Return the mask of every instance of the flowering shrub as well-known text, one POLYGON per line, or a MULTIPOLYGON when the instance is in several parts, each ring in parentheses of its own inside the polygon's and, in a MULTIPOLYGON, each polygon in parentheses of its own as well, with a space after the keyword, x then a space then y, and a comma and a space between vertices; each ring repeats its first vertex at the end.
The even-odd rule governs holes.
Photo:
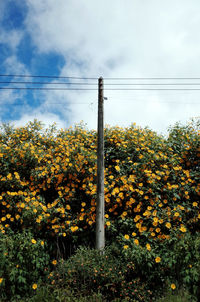
POLYGON ((125 300, 148 301, 152 294, 152 292, 146 288, 145 283, 142 283, 137 275, 133 262, 125 263, 123 262, 124 258, 120 255, 118 250, 117 254, 113 249, 115 247, 107 248, 102 256, 99 251, 82 247, 77 250, 75 254, 66 261, 61 260, 55 272, 51 273, 51 282, 57 286, 69 288, 75 292, 83 295, 88 296, 94 292, 98 292, 103 296, 105 301, 115 301, 116 297, 121 301, 125 300))
POLYGON ((155 243, 150 246, 144 247, 138 245, 126 235, 124 239, 129 241, 128 249, 123 247, 123 238, 105 249, 103 255, 96 250, 87 248, 79 248, 74 255, 70 257, 67 261, 61 260, 58 264, 55 271, 50 274, 50 278, 51 284, 58 288, 69 288, 76 293, 87 296, 97 291, 104 297, 105 301, 115 301, 115 299, 134 301, 155 301, 163 295, 163 291, 173 294, 177 294, 184 287, 186 291, 190 292, 191 299, 189 301, 196 302, 199 295, 200 267, 200 257, 199 253, 200 247, 200 237, 187 234, 180 239, 174 234, 172 239, 164 241, 161 247, 155 243))
POLYGON ((35 240, 32 235, 29 231, 24 231, 21 233, 14 233, 10 230, 7 234, 0 234, 0 274, 1 278, 0 287, 0 298, 11 301, 14 296, 25 296, 25 294, 32 292, 37 289, 37 283, 41 281, 47 274, 49 269, 49 256, 46 249, 46 243, 40 239, 35 240))
MULTIPOLYGON (((199 232, 200 208, 200 140, 199 121, 184 126, 176 125, 168 131, 170 135, 166 138, 148 129, 143 129, 133 125, 127 128, 109 127, 105 128, 105 221, 107 245, 116 240, 122 253, 127 253, 131 250, 143 249, 152 256, 148 259, 149 266, 160 265, 166 256, 162 253, 162 247, 169 243, 174 238, 182 238, 189 233, 194 235, 199 232)), ((6 125, 2 126, 0 137, 0 229, 1 237, 7 236, 9 231, 20 232, 25 229, 29 229, 32 233, 33 238, 37 243, 39 237, 50 245, 55 247, 52 262, 59 255, 67 258, 81 243, 93 246, 95 229, 96 196, 97 192, 96 179, 97 175, 96 158, 97 136, 95 131, 89 131, 82 125, 67 129, 57 131, 53 125, 45 131, 40 123, 36 121, 21 128, 16 128, 6 125)), ((0 278, 0 287, 5 282, 0 278)))

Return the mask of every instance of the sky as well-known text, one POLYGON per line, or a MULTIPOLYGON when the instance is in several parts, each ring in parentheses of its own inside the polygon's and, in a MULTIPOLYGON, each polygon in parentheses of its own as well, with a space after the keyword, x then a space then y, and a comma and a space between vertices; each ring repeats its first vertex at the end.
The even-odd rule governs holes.
POLYGON ((142 127, 147 127, 159 133, 166 133, 168 128, 178 122, 184 124, 192 118, 198 118, 200 114, 200 90, 144 90, 144 88, 158 89, 200 89, 200 67, 199 63, 200 53, 200 0, 170 0, 166 1, 154 0, 41 0, 0 0, 0 89, 0 107, 0 122, 9 122, 18 127, 36 119, 43 122, 47 126, 55 122, 58 128, 66 128, 82 122, 90 129, 97 129, 98 87, 98 77, 104 77, 104 119, 106 125, 127 127, 134 123, 142 127), (34 87, 47 88, 73 88, 76 90, 52 90, 8 89, 6 88, 20 88, 34 87), (38 82, 43 84, 18 83, 14 82, 38 82), (30 76, 52 76, 40 78, 30 76), (74 88, 82 88, 91 90, 78 90, 74 88), (24 75, 27 77, 16 77, 16 75, 24 75), (53 76, 61 78, 51 78, 53 76))

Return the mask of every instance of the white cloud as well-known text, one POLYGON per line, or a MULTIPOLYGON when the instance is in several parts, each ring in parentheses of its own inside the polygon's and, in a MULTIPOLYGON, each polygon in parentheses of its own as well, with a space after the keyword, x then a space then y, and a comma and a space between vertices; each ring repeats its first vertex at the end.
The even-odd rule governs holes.
MULTIPOLYGON (((2 107, 1 108, 1 116, 5 110, 9 110, 7 106, 12 104, 17 100, 23 100, 25 99, 26 91, 20 90, 22 91, 10 90, 0 90, 0 103, 2 107)), ((5 66, 5 73, 8 74, 28 74, 26 66, 20 62, 16 56, 17 55, 10 55, 12 56, 8 56, 3 63, 3 66, 5 66)), ((16 108, 11 107, 11 110, 15 110, 16 108)), ((11 86, 15 87, 18 86, 14 84, 11 86)), ((9 78, 5 80, 7 81, 11 79, 12 78, 9 78)), ((6 85, 3 86, 6 87, 6 85)))
MULTIPOLYGON (((27 29, 39 51, 43 53, 56 52, 65 58, 66 63, 60 75, 100 76, 109 77, 150 77, 154 76, 169 77, 186 77, 199 76, 199 68, 197 62, 200 52, 200 36, 198 32, 200 25, 199 11, 200 5, 198 0, 189 1, 185 0, 170 0, 165 2, 158 0, 147 1, 135 0, 103 0, 98 2, 93 0, 81 0, 77 1, 71 0, 61 0, 57 1, 51 0, 27 0, 28 10, 26 22, 27 29)), ((108 91, 104 93, 111 99, 105 106, 106 123, 113 124, 129 124, 136 121, 140 125, 148 125, 156 130, 166 129, 168 125, 178 120, 184 120, 196 115, 200 108, 200 103, 185 106, 183 102, 199 102, 199 93, 169 92, 141 92, 135 93, 108 91), (131 97, 133 101, 127 103, 123 100, 131 97), (171 104, 174 100, 182 104, 171 104)), ((92 127, 96 127, 95 115, 83 105, 74 105, 75 102, 90 102, 91 93, 78 94, 73 92, 64 94, 58 93, 53 94, 59 103, 69 103, 70 112, 62 110, 62 118, 66 118, 68 122, 78 122, 81 118, 92 127)), ((92 98, 98 98, 93 94, 92 98)))
POLYGON ((0 43, 8 45, 12 51, 15 51, 16 49, 19 45, 23 37, 23 31, 19 30, 11 30, 7 31, 1 28, 0 31, 0 43))
POLYGON ((20 62, 16 55, 14 54, 12 55, 7 57, 3 63, 3 64, 5 67, 7 73, 14 74, 28 74, 28 71, 26 66, 20 62))
POLYGON ((24 126, 31 121, 33 122, 36 118, 38 121, 42 121, 42 122, 46 128, 47 127, 54 124, 55 123, 58 128, 65 128, 66 126, 66 124, 55 114, 54 114, 47 112, 42 113, 37 110, 36 110, 29 114, 24 114, 19 120, 13 121, 13 123, 15 126, 16 127, 22 127, 24 126))

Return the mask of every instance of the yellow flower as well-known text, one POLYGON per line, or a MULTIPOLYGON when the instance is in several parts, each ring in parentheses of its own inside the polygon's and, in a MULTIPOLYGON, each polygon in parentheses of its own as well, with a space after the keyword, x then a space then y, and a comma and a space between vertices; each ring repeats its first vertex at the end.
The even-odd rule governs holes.
POLYGON ((193 206, 196 207, 198 206, 198 203, 197 202, 193 202, 193 206))
POLYGON ((120 171, 120 167, 119 166, 115 166, 116 171, 120 172, 118 171, 120 171))
POLYGON ((182 232, 186 232, 187 231, 185 227, 182 225, 181 224, 180 231, 182 232))
POLYGON ((20 179, 20 177, 18 173, 16 172, 14 172, 15 177, 16 179, 20 179))
POLYGON ((0 285, 3 281, 3 278, 0 278, 0 285))
POLYGON ((153 220, 154 222, 158 222, 159 218, 158 220, 158 217, 154 217, 153 220))
POLYGON ((7 176, 7 179, 10 180, 12 179, 12 174, 10 172, 7 176))
POLYGON ((146 249, 150 251, 151 249, 151 247, 149 243, 146 244, 146 249))
POLYGON ((128 249, 129 246, 128 245, 124 245, 123 247, 124 249, 128 249))
POLYGON ((134 231, 132 234, 133 238, 134 237, 137 235, 134 231))
POLYGON ((72 232, 76 232, 74 231, 78 230, 78 226, 72 226, 71 229, 72 232))
POLYGON ((36 240, 34 239, 33 239, 30 241, 34 244, 36 244, 36 240))
POLYGON ((41 245, 44 246, 44 241, 41 241, 41 245))
POLYGON ((138 239, 135 239, 134 242, 136 245, 139 245, 139 243, 138 239))
POLYGON ((124 238, 128 240, 129 239, 129 235, 125 234, 124 237, 124 238))
POLYGON ((160 257, 156 257, 155 260, 156 263, 158 263, 162 260, 161 259, 160 257))
POLYGON ((120 215, 123 217, 127 216, 127 212, 125 211, 120 215))
POLYGON ((110 222, 108 220, 106 223, 107 226, 110 226, 110 222))
POLYGON ((168 222, 164 225, 169 229, 171 228, 171 223, 168 222))
POLYGON ((57 260, 53 260, 52 263, 54 265, 58 264, 57 263, 57 260))
POLYGON ((35 282, 32 286, 32 287, 35 291, 37 288, 37 284, 35 282))
POLYGON ((175 290, 176 288, 176 286, 173 282, 171 285, 171 289, 175 290))

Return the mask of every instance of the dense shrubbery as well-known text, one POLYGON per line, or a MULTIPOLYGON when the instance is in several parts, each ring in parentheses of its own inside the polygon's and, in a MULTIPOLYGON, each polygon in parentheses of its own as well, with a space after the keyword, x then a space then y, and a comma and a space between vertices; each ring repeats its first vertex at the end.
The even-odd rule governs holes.
POLYGON ((21 233, 14 233, 10 231, 6 234, 0 234, 0 274, 3 279, 1 283, 1 294, 2 298, 10 299, 15 295, 20 297, 24 295, 24 293, 30 293, 31 289, 35 287, 37 283, 41 281, 48 274, 49 264, 49 258, 44 241, 34 239, 29 231, 24 231, 21 233))
MULTIPOLYGON (((199 121, 186 126, 176 125, 169 130, 169 136, 165 138, 147 129, 142 129, 133 125, 129 128, 109 127, 105 129, 105 185, 106 235, 107 245, 112 245, 112 257, 98 259, 105 262, 104 268, 108 267, 108 272, 102 267, 103 272, 99 274, 93 290, 97 289, 106 296, 106 287, 111 286, 109 299, 128 297, 137 301, 149 301, 167 282, 173 289, 183 283, 194 297, 197 293, 197 288, 200 281, 199 261, 200 199, 200 142, 199 121), (134 269, 128 267, 129 260, 133 263, 134 269), (138 287, 140 292, 134 292, 138 287)), ((82 125, 64 130, 57 131, 53 126, 46 130, 36 121, 22 128, 14 128, 8 125, 2 126, 0 137, 0 249, 5 250, 0 257, 0 295, 8 295, 8 287, 13 286, 12 293, 20 295, 29 289, 36 290, 37 283, 47 279, 41 272, 48 271, 56 263, 55 259, 67 259, 64 274, 77 282, 67 283, 71 288, 88 275, 89 279, 84 283, 86 294, 92 294, 87 287, 94 279, 94 270, 97 263, 87 261, 87 255, 80 266, 76 259, 76 255, 68 259, 80 245, 94 246, 96 195, 96 132, 87 130, 82 125), (23 241, 24 245, 18 248, 10 248, 14 243, 23 241), (74 275, 68 269, 71 260, 75 268, 74 275), (37 260, 28 259, 31 252, 37 260), (24 271, 17 270, 19 264, 24 267, 24 271), (29 277, 27 271, 32 271, 29 277)), ((83 256, 91 253, 95 259, 95 251, 82 250, 83 256)), ((60 287, 59 277, 53 281, 60 287)), ((48 281, 53 282, 50 274, 48 281)))

